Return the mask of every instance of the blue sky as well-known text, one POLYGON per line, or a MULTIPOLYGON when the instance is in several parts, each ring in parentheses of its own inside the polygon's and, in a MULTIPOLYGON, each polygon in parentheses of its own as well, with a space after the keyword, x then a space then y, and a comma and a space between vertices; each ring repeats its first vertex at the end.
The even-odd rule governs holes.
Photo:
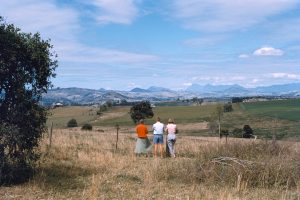
POLYGON ((267 85, 300 82, 300 0, 149 0, 8 0, 0 0, 0 13, 8 23, 14 23, 25 32, 40 32, 43 38, 50 38, 55 50, 58 55, 59 65, 56 71, 57 76, 53 81, 54 87, 77 87, 97 89, 102 88, 108 89, 129 90, 135 87, 161 86, 177 90, 184 89, 192 84, 239 84, 245 87, 251 87, 267 85))

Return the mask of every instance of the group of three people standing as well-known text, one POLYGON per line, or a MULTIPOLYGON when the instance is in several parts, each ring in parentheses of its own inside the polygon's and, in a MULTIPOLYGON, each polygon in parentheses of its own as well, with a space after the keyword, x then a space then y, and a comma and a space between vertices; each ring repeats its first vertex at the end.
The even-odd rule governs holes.
MULTIPOLYGON (((167 147, 171 156, 175 158, 175 145, 176 139, 177 127, 173 120, 169 118, 167 126, 165 127, 158 116, 157 119, 156 123, 152 125, 153 135, 154 151, 154 155, 156 158, 159 148, 160 154, 160 156, 163 157, 164 151, 163 145, 164 143, 164 132, 168 133, 167 134, 167 147)), ((138 124, 136 128, 137 136, 137 141, 135 151, 136 154, 147 154, 151 151, 151 147, 152 147, 147 135, 148 135, 148 130, 143 120, 140 120, 139 126, 138 124)))

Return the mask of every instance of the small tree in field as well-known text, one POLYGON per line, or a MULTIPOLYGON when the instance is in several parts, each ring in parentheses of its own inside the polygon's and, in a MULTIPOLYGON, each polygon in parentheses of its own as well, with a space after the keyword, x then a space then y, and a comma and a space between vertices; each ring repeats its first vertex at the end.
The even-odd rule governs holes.
POLYGON ((52 47, 48 40, 42 40, 39 33, 33 34, 23 33, 13 25, 5 23, 0 16, 0 184, 11 184, 25 181, 32 175, 34 164, 38 157, 36 153, 36 148, 42 135, 45 130, 46 116, 46 110, 40 106, 39 102, 42 98, 42 94, 46 92, 51 85, 50 78, 55 76, 54 71, 57 66, 57 62, 54 55, 51 51, 52 47))
POLYGON ((249 138, 253 137, 253 132, 252 128, 248 125, 244 125, 243 130, 243 138, 249 138))
POLYGON ((131 107, 130 111, 130 115, 135 124, 136 123, 141 119, 150 118, 152 118, 154 115, 151 105, 149 101, 143 101, 131 107))
POLYGON ((226 103, 225 105, 224 103, 223 110, 225 112, 232 112, 233 110, 232 104, 230 103, 226 103))
POLYGON ((67 127, 72 128, 73 127, 77 127, 78 125, 76 119, 72 119, 68 121, 70 122, 67 123, 67 127))

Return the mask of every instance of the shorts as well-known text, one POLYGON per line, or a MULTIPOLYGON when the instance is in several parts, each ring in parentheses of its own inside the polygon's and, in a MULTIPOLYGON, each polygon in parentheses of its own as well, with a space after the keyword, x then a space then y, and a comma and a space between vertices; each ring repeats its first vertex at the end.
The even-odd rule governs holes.
POLYGON ((156 144, 163 144, 163 135, 161 134, 154 134, 153 139, 153 143, 156 144))

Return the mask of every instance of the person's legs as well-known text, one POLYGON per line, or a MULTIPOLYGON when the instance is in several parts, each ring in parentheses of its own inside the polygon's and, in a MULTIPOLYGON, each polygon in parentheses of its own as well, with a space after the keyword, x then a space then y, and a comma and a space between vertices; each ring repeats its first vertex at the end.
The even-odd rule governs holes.
POLYGON ((170 153, 172 157, 175 157, 175 148, 174 150, 175 140, 173 139, 169 140, 168 141, 168 145, 170 153))
POLYGON ((159 135, 158 146, 159 144, 161 158, 163 158, 163 135, 159 135))
POLYGON ((167 141, 170 155, 173 156, 173 147, 172 140, 169 140, 167 141))
POLYGON ((163 157, 163 144, 159 144, 160 149, 160 153, 162 159, 163 157))
POLYGON ((153 135, 154 151, 154 157, 158 156, 157 155, 157 150, 158 146, 157 148, 158 141, 158 139, 157 135, 153 135))
POLYGON ((176 140, 174 140, 176 139, 172 140, 173 154, 174 159, 176 157, 175 154, 175 144, 176 140))
POLYGON ((158 156, 157 155, 157 144, 154 144, 154 157, 158 156))

